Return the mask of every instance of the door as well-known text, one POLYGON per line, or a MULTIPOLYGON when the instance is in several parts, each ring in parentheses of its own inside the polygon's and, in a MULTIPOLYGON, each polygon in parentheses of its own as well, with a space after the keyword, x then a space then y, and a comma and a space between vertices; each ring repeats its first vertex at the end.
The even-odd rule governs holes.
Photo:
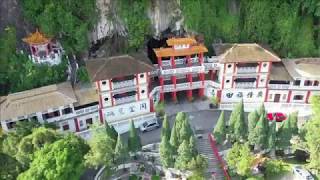
POLYGON ((280 102, 280 98, 281 94, 275 94, 274 101, 275 102, 280 102))

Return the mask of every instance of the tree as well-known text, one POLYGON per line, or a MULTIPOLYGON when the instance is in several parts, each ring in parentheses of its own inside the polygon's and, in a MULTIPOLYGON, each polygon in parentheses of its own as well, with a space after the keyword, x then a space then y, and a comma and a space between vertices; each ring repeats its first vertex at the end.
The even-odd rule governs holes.
POLYGON ((255 141, 254 140, 254 130, 256 126, 259 119, 259 117, 257 111, 253 111, 249 113, 248 118, 248 141, 250 145, 254 145, 255 141))
POLYGON ((195 140, 194 136, 190 136, 189 143, 189 147, 193 157, 194 157, 198 154, 195 140))
POLYGON ((141 150, 141 144, 139 134, 138 136, 137 131, 135 127, 134 123, 131 119, 130 124, 129 134, 128 143, 128 148, 130 152, 136 152, 140 150, 141 150))
POLYGON ((176 159, 175 166, 175 168, 182 170, 186 170, 188 167, 188 161, 189 163, 192 159, 192 154, 189 145, 188 141, 184 140, 180 145, 178 149, 178 155, 176 159))
POLYGON ((15 180, 19 174, 22 170, 22 166, 17 160, 10 156, 6 154, 0 152, 0 179, 7 180, 15 180))
POLYGON ((228 152, 226 158, 227 163, 231 170, 235 171, 238 174, 242 176, 249 176, 251 173, 251 166, 254 158, 250 151, 248 144, 244 144, 234 143, 232 147, 228 152))
POLYGON ((310 154, 310 158, 309 159, 310 163, 308 165, 309 167, 317 172, 317 174, 320 174, 320 149, 319 151, 320 138, 320 96, 313 96, 311 101, 312 105, 313 115, 311 120, 306 123, 305 128, 305 133, 303 137, 305 141, 306 147, 307 152, 311 153, 310 154))
POLYGON ((78 70, 77 68, 77 78, 80 82, 85 83, 89 83, 90 81, 90 79, 86 68, 84 67, 86 66, 81 66, 81 68, 80 66, 78 70))
POLYGON ((259 108, 257 113, 258 113, 259 118, 260 117, 265 114, 266 114, 266 112, 264 104, 262 103, 259 108))
POLYGON ((168 119, 166 115, 165 114, 164 118, 161 131, 161 137, 166 137, 169 141, 170 137, 171 131, 168 119))
POLYGON ((172 128, 170 139, 170 143, 173 148, 174 149, 178 149, 179 145, 177 132, 176 129, 177 129, 176 126, 176 122, 175 122, 172 128))
POLYGON ((241 100, 241 102, 237 104, 235 108, 233 110, 230 116, 229 125, 230 133, 233 140, 237 141, 241 141, 245 139, 247 134, 247 130, 245 121, 244 117, 244 113, 243 100, 241 100))
POLYGON ((50 36, 53 36, 59 39, 67 53, 72 55, 77 53, 82 52, 88 47, 88 36, 89 31, 94 24, 97 18, 97 14, 95 1, 91 0, 66 1, 62 0, 29 0, 27 1, 22 1, 23 12, 27 18, 37 26, 45 33, 50 36))
POLYGON ((174 152, 170 143, 169 142, 169 141, 165 136, 161 138, 160 149, 159 148, 160 154, 160 160, 162 165, 167 168, 172 167, 173 167, 174 163, 174 152))
POLYGON ((98 127, 93 127, 92 131, 92 136, 88 143, 90 147, 90 151, 85 155, 85 162, 87 166, 96 168, 102 165, 104 165, 107 167, 111 167, 114 163, 114 146, 115 142, 114 141, 105 130, 101 129, 98 127))
POLYGON ((122 164, 123 163, 127 160, 128 156, 129 156, 128 151, 122 139, 120 134, 118 134, 117 142, 115 148, 114 154, 115 158, 114 158, 116 163, 118 164, 122 164))
POLYGON ((268 132, 268 138, 267 136, 268 141, 267 146, 268 148, 271 152, 271 156, 273 156, 274 158, 275 154, 276 140, 276 122, 274 119, 270 125, 268 132))
POLYGON ((278 128, 277 139, 277 148, 284 150, 287 150, 291 145, 290 141, 292 137, 291 124, 289 119, 287 120, 282 122, 279 129, 278 128))
POLYGON ((36 152, 33 162, 30 165, 29 169, 18 176, 18 180, 37 179, 68 179, 73 180, 79 179, 82 174, 84 170, 84 155, 88 152, 89 148, 83 140, 72 134, 66 135, 66 137, 46 146, 41 150, 36 152))
POLYGON ((224 111, 222 111, 215 127, 212 134, 213 134, 214 137, 217 143, 222 144, 225 139, 226 133, 226 128, 224 115, 224 111))
POLYGON ((54 143, 57 140, 63 138, 57 134, 54 130, 45 128, 43 127, 38 127, 40 128, 33 129, 32 134, 29 135, 22 138, 18 145, 18 150, 16 156, 17 160, 25 167, 28 168, 30 163, 31 163, 34 158, 36 152, 40 150, 46 145, 54 143))
POLYGON ((254 134, 252 136, 254 143, 258 149, 260 149, 266 147, 267 143, 267 133, 268 133, 265 121, 267 121, 265 117, 265 115, 261 115, 259 120, 254 130, 254 134))
MULTIPOLYGON (((205 177, 205 173, 208 166, 208 163, 206 159, 201 155, 196 155, 198 156, 193 157, 191 161, 188 164, 188 169, 190 169, 193 173, 192 177, 196 176, 197 177, 201 177, 201 179, 204 179, 205 177)), ((193 179, 195 178, 191 178, 189 179, 193 179)))
POLYGON ((292 135, 292 136, 297 135, 298 135, 298 123, 297 125, 298 121, 298 112, 294 112, 290 114, 287 120, 288 121, 289 121, 291 129, 292 135))
POLYGON ((113 147, 115 147, 117 140, 118 134, 116 130, 115 130, 113 126, 110 126, 107 122, 106 120, 105 122, 105 129, 106 131, 108 136, 112 139, 113 139, 113 147))

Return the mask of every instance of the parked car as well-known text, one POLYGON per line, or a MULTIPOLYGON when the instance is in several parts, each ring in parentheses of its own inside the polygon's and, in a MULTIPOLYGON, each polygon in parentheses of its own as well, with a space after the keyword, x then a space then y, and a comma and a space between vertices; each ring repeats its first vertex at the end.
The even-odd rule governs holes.
POLYGON ((286 115, 283 113, 279 112, 276 112, 272 113, 268 113, 267 115, 267 119, 270 121, 276 120, 276 122, 281 122, 287 119, 286 115))
POLYGON ((195 137, 199 139, 202 139, 204 134, 205 133, 203 128, 199 126, 195 126, 193 129, 194 131, 195 137))
POLYGON ((311 175, 309 171, 305 169, 300 166, 293 166, 292 168, 294 176, 295 174, 296 179, 303 180, 314 180, 313 176, 311 175))
POLYGON ((150 131, 156 129, 160 127, 160 125, 157 120, 158 119, 153 119, 151 120, 145 121, 141 126, 140 124, 139 128, 141 132, 145 132, 150 131))

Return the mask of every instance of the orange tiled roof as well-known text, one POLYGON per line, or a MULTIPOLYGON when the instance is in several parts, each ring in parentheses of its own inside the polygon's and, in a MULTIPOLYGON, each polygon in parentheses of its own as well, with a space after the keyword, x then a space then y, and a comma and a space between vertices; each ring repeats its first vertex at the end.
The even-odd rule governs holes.
POLYGON ((23 37, 23 41, 29 44, 37 45, 40 44, 45 44, 50 42, 51 38, 46 37, 46 36, 37 30, 37 31, 29 35, 28 37, 24 38, 23 37))
POLYGON ((154 49, 154 51, 157 57, 163 57, 180 56, 184 56, 196 54, 201 53, 208 52, 208 49, 203 45, 198 45, 196 46, 191 46, 191 47, 186 49, 182 49, 176 50, 172 48, 164 48, 154 49))
POLYGON ((191 44, 191 45, 196 43, 196 40, 193 38, 189 37, 187 38, 171 38, 166 41, 168 46, 171 46, 185 44, 191 44))

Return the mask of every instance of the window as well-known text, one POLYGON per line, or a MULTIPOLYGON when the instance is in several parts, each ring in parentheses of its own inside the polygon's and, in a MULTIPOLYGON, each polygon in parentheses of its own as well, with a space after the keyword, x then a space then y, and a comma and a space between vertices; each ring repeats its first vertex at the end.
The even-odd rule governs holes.
POLYGON ((285 94, 282 95, 282 100, 286 100, 287 99, 287 95, 285 94))
POLYGON ((267 67, 267 63, 263 63, 263 66, 264 68, 267 67))
POLYGON ((293 98, 293 100, 303 100, 303 95, 295 95, 293 98))
POLYGON ((90 125, 94 123, 93 122, 92 118, 88 118, 90 119, 86 119, 86 123, 87 125, 90 124, 90 125))
POLYGON ((261 79, 260 82, 264 82, 264 79, 261 79))
POLYGON ((79 126, 82 127, 83 125, 83 121, 81 119, 79 122, 79 126))
POLYGON ((110 99, 108 98, 104 98, 104 101, 108 101, 110 99))
POLYGON ((72 108, 70 107, 68 107, 62 110, 62 114, 68 114, 72 113, 72 108))
POLYGON ((312 86, 312 81, 308 80, 305 80, 304 82, 304 86, 312 86))
POLYGON ((228 64, 227 67, 230 68, 233 66, 230 64, 228 64))
POLYGON ((7 127, 8 129, 12 129, 15 128, 16 124, 16 122, 9 122, 8 124, 7 122, 7 127))
POLYGON ((226 83, 229 83, 230 81, 231 80, 226 80, 226 83))
POLYGON ((319 86, 319 81, 315 80, 313 84, 313 86, 319 86))
POLYGON ((62 126, 63 131, 65 131, 69 130, 69 124, 66 124, 62 126))
POLYGON ((102 85, 106 85, 107 82, 106 81, 102 81, 102 85))
POLYGON ((294 83, 295 86, 300 86, 301 80, 295 80, 294 83))
POLYGON ((140 78, 143 78, 144 76, 144 74, 140 74, 140 78))
POLYGON ((145 93, 145 90, 142 90, 141 93, 145 93))
POLYGON ((60 116, 60 114, 59 110, 56 110, 56 111, 48 113, 46 113, 42 115, 44 120, 56 117, 60 116))

